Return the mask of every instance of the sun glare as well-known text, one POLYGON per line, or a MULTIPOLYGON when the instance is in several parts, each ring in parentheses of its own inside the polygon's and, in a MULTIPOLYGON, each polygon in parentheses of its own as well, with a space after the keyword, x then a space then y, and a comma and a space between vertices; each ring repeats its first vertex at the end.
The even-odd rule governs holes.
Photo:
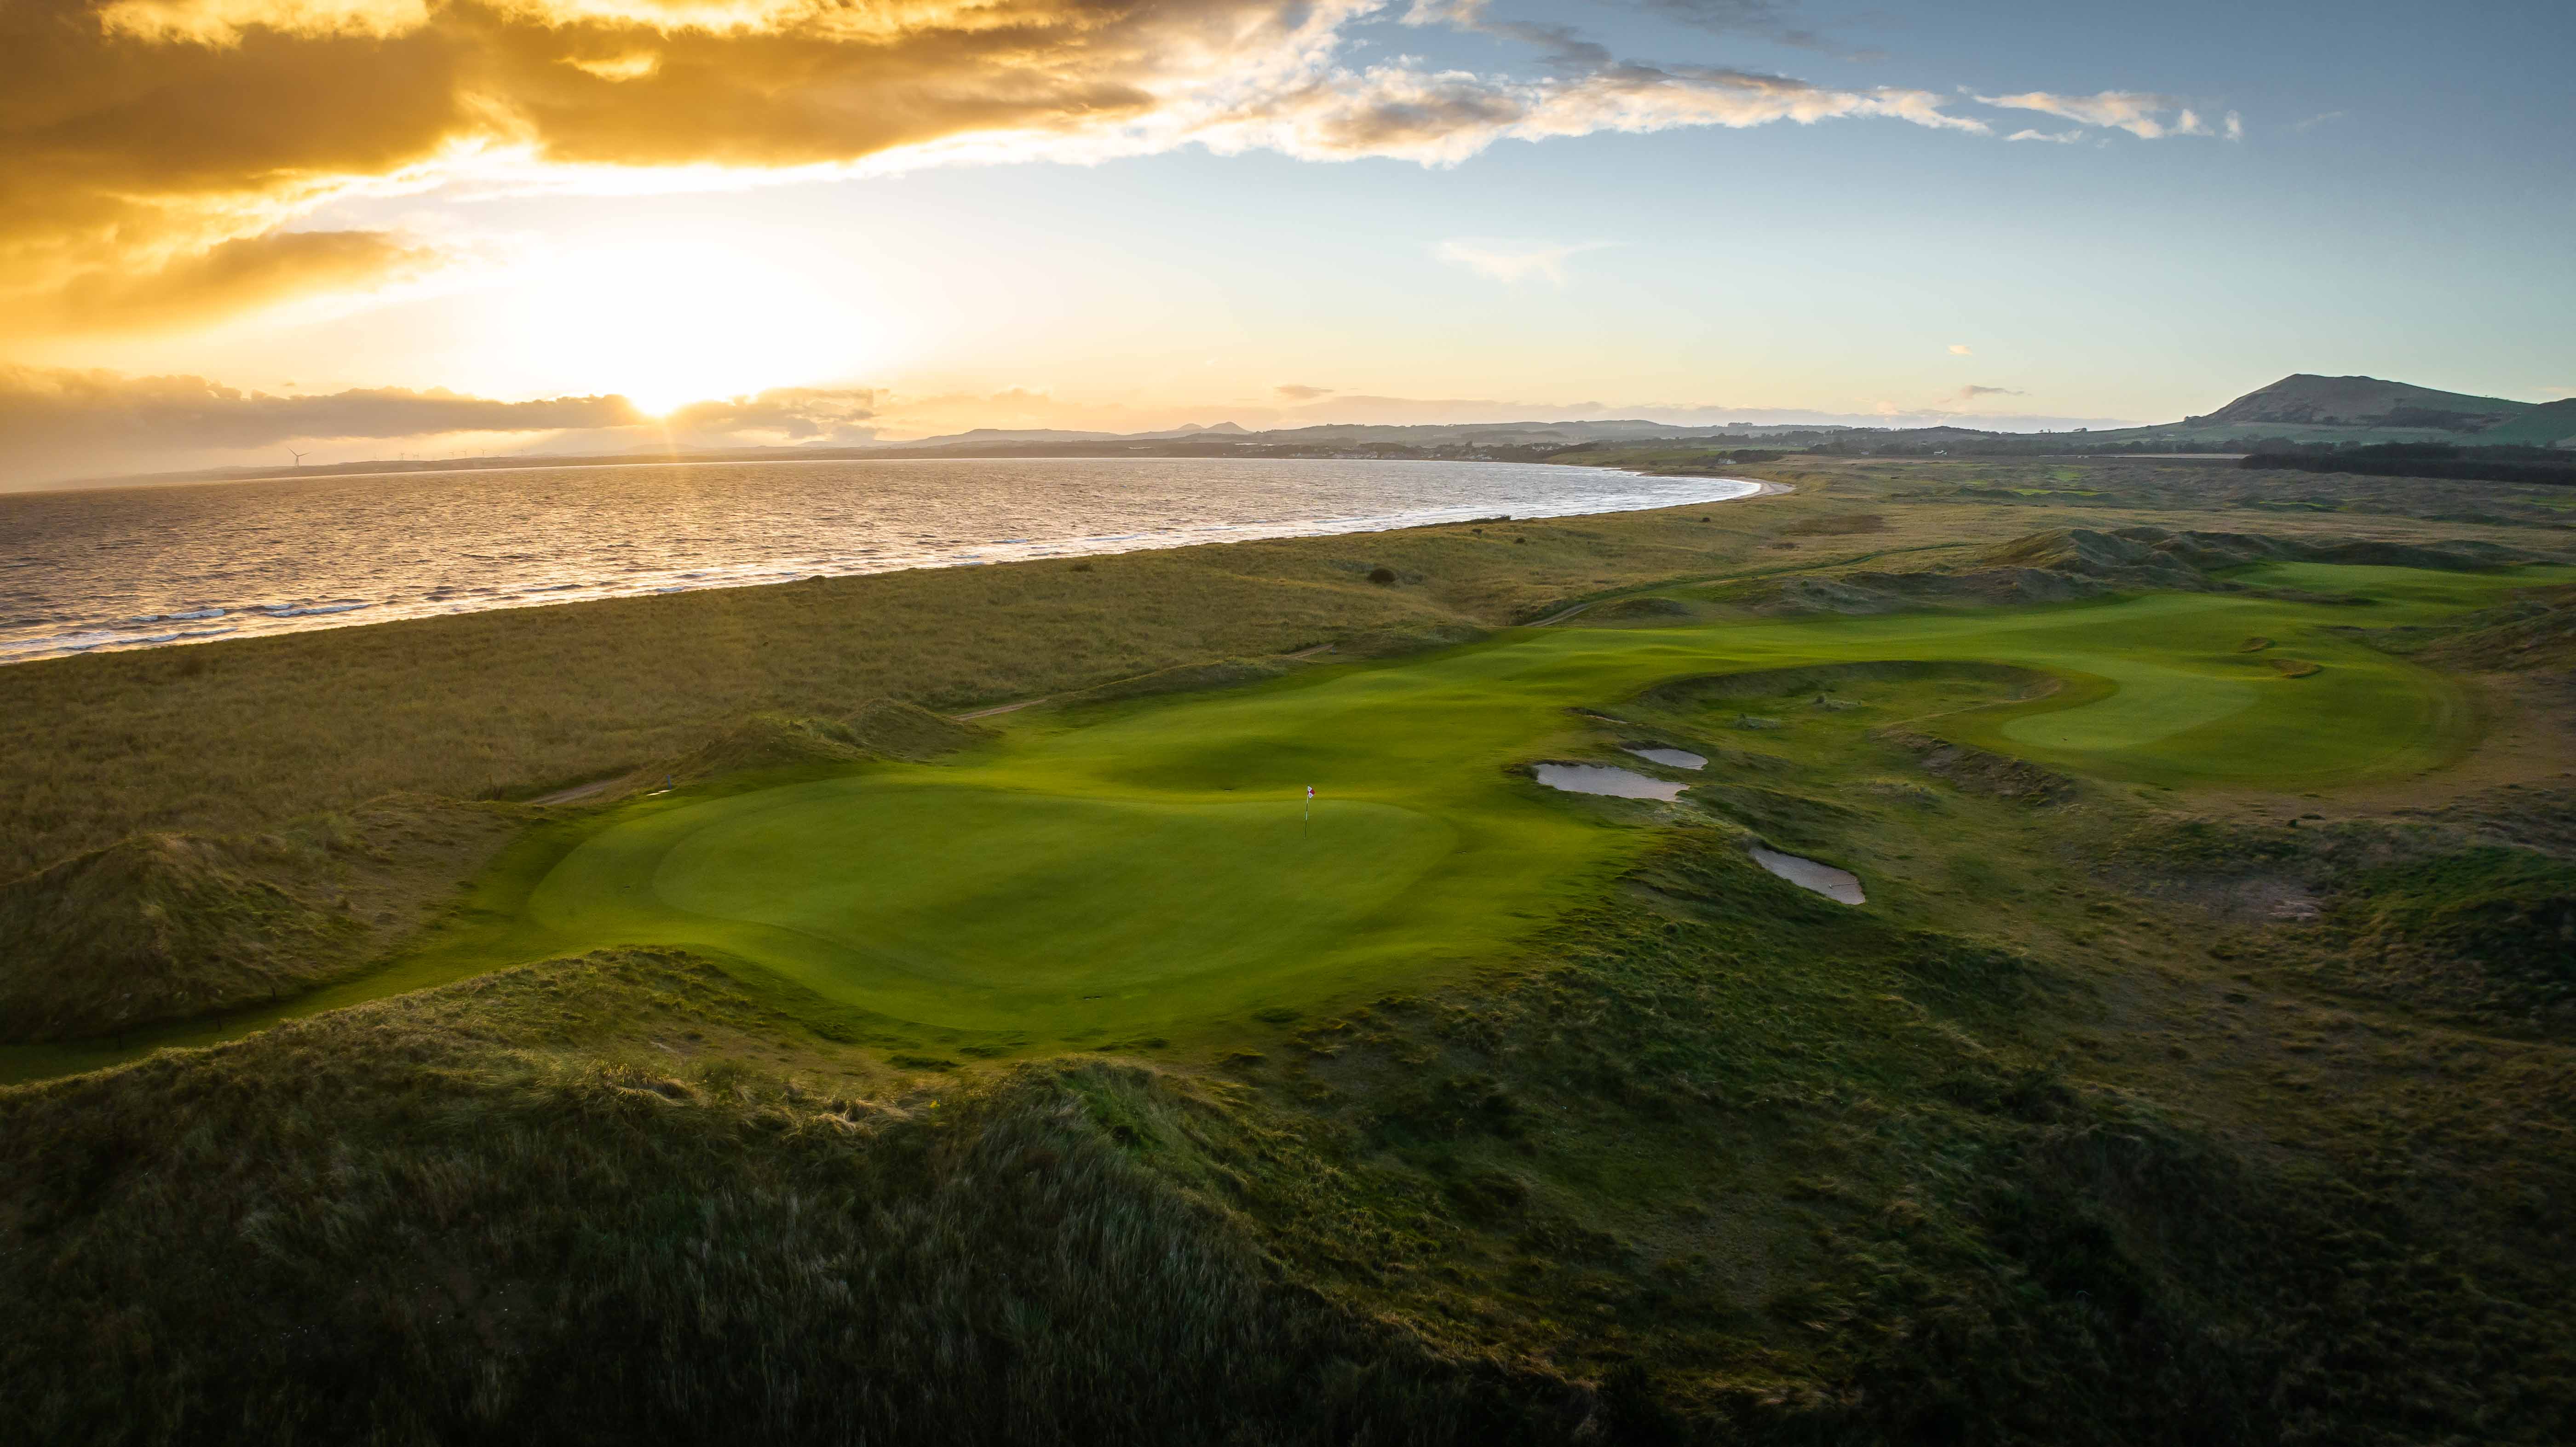
POLYGON ((565 252, 533 268, 520 288, 523 357, 573 390, 623 394, 642 411, 659 417, 694 401, 743 395, 774 387, 852 377, 877 362, 867 344, 871 330, 847 303, 818 289, 793 270, 738 248, 696 240, 611 242, 565 252))

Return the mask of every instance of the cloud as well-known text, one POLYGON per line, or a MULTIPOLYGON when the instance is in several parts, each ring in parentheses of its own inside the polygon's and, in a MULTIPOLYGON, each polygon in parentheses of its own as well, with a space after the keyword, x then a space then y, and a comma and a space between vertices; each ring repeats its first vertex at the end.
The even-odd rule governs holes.
POLYGON ((2230 141, 2240 141, 2244 138, 2245 129, 2240 113, 2230 110, 2224 117, 2223 127, 2225 138, 2230 141))
POLYGON ((1284 400, 1292 402, 1308 402, 1332 395, 1336 389, 1300 384, 1280 384, 1273 389, 1275 395, 1284 400))
POLYGON ((1543 63, 1575 71, 1596 71, 1610 66, 1613 57, 1607 49, 1586 39, 1568 25, 1493 20, 1486 15, 1486 0, 1415 0, 1401 21, 1410 27, 1440 24, 1461 30, 1497 36, 1530 45, 1541 51, 1543 63))
MULTIPOLYGON (((1223 153, 1265 149, 1315 161, 1383 157, 1449 166, 1507 140, 1876 117, 1977 134, 1987 128, 1933 91, 1835 88, 1751 71, 1623 63, 1559 27, 1520 27, 1568 72, 1535 78, 1431 68, 1408 58, 1355 67, 1356 29, 1385 13, 1384 0, 916 0, 878 6, 799 0, 17 0, 0 14, 0 334, 184 324, 317 292, 397 284, 441 263, 438 256, 393 236, 291 229, 333 200, 436 189, 686 188, 974 162, 1091 161, 1199 145, 1223 153)), ((1769 7, 1732 7, 1749 26, 1769 7)))
POLYGON ((1973 355, 1973 349, 1967 344, 1951 344, 1947 350, 1953 355, 1960 356, 1968 356, 1973 355))
POLYGON ((750 396, 696 402, 666 413, 661 425, 676 438, 692 443, 767 441, 826 443, 866 441, 875 437, 878 429, 856 425, 874 416, 879 394, 874 388, 776 388, 750 396))
POLYGON ((1785 44, 1812 49, 1827 49, 1827 42, 1815 32, 1790 21, 1791 7, 1768 0, 1642 0, 1645 8, 1686 24, 1714 32, 1751 34, 1785 44))
POLYGON ((2026 128, 2008 135, 2004 138, 2010 142, 2032 141, 2062 143, 2076 143, 2086 139, 2083 132, 2048 132, 2026 128))
POLYGON ((1572 256, 1608 246, 1606 242, 1562 244, 1536 242, 1454 239, 1441 242, 1432 249, 1436 258, 1494 280, 1510 283, 1539 279, 1561 286, 1565 281, 1563 263, 1572 256))
POLYGON ((110 332, 159 329, 314 297, 347 297, 425 279, 453 263, 449 254, 378 231, 286 231, 229 240, 139 274, 110 265, 60 274, 52 288, 21 300, 14 319, 17 330, 32 332, 110 332))
POLYGON ((1960 388, 1955 395, 1956 400, 1965 403, 1984 396, 2002 395, 2017 396, 2026 395, 2022 390, 1996 386, 1969 384, 1960 388))
POLYGON ((2310 116, 2292 124, 2292 130, 2304 133, 2320 126, 2346 119, 2349 113, 2341 110, 2336 110, 2310 116))
MULTIPOLYGON (((2176 98, 2143 92, 2104 91, 2086 97, 2034 91, 2011 95, 1975 97, 1982 104, 2002 108, 2038 111, 2089 126, 2121 130, 2143 139, 2213 134, 2195 111, 2176 98), (2172 120, 2162 118, 2171 111, 2172 120)), ((2062 136, 2026 130, 2015 134, 2011 139, 2063 140, 2062 136)), ((2231 134, 2242 134, 2240 122, 2231 134)))
POLYGON ((0 483, 18 484, 198 458, 209 452, 234 452, 309 440, 388 440, 457 433, 532 433, 635 425, 645 420, 620 396, 591 396, 508 402, 462 395, 444 390, 358 389, 323 395, 277 395, 241 390, 195 376, 126 377, 109 372, 0 366, 0 483))

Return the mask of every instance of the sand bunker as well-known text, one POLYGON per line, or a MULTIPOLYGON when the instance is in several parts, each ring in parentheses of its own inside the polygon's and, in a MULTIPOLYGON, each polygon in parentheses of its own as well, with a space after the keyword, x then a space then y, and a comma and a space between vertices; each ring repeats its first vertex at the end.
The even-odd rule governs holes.
POLYGON ((1626 747, 1624 751, 1653 763, 1669 768, 1697 771, 1704 768, 1707 762, 1705 757, 1688 751, 1666 747, 1626 747))
POLYGON ((1615 766, 1542 763, 1534 766, 1533 774, 1541 784, 1561 791, 1604 796, 1671 801, 1679 797, 1686 785, 1658 780, 1615 766))
POLYGON ((1858 906, 1866 902, 1862 885, 1855 874, 1808 859, 1757 846, 1751 849, 1752 857, 1767 871, 1796 885, 1848 905, 1858 906))

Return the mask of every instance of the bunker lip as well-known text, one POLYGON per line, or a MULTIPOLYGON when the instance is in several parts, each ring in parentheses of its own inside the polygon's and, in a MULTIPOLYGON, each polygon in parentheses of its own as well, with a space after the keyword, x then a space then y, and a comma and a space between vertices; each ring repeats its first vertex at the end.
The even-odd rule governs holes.
POLYGON ((1847 871, 1757 844, 1750 847, 1750 856, 1767 871, 1800 887, 1852 906, 1866 904, 1865 893, 1857 876, 1847 871))
POLYGON ((1612 765, 1544 762, 1531 765, 1531 776, 1544 786, 1564 792, 1667 802, 1676 801, 1687 785, 1659 780, 1612 765))

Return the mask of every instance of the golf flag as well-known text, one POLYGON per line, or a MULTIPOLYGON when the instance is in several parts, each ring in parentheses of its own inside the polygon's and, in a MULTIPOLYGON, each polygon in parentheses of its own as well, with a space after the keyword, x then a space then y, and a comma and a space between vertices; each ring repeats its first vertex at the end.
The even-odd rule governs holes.
POLYGON ((1315 788, 1310 784, 1306 789, 1305 796, 1306 800, 1304 818, 1311 820, 1311 804, 1315 794, 1315 788))

